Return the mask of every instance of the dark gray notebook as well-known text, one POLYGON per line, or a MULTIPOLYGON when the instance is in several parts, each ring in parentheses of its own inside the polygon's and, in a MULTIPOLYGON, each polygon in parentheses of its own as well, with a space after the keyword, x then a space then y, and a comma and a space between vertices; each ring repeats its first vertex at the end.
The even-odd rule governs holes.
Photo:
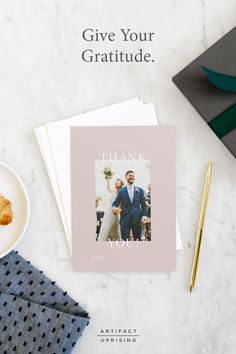
MULTIPOLYGON (((208 124, 215 118, 231 107, 236 104, 236 93, 232 93, 224 91, 211 84, 207 77, 203 71, 202 66, 209 68, 214 71, 225 74, 225 75, 236 76, 236 26, 222 38, 172 78, 174 83, 208 124)), ((236 129, 234 128, 224 136, 220 137, 222 141, 236 158, 236 129)))

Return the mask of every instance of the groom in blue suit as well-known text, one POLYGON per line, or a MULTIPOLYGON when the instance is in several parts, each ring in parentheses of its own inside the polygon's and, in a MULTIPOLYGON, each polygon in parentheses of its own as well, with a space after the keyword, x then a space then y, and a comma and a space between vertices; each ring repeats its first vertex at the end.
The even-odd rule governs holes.
POLYGON ((134 185, 135 180, 135 176, 134 171, 130 170, 126 172, 125 177, 128 185, 120 190, 115 200, 112 204, 113 214, 116 215, 121 214, 120 218, 120 222, 121 236, 123 240, 130 240, 130 232, 132 229, 133 239, 141 241, 142 224, 143 226, 146 221, 147 215, 147 211, 145 198, 143 189, 134 185))

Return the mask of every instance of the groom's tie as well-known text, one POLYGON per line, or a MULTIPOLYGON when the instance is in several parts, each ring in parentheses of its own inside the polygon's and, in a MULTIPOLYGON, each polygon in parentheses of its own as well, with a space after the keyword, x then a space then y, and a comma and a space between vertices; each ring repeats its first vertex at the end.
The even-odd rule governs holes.
POLYGON ((133 186, 129 186, 127 187, 128 189, 128 193, 130 198, 131 204, 133 200, 133 194, 134 190, 133 186))

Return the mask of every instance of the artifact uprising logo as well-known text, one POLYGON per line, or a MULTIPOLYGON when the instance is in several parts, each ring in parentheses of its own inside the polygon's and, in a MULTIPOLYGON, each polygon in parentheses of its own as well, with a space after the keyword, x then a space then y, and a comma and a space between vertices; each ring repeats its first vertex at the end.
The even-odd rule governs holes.
POLYGON ((137 339, 140 335, 138 334, 136 329, 124 329, 118 328, 120 329, 115 329, 109 328, 111 329, 100 329, 98 335, 97 333, 97 337, 101 343, 116 343, 118 342, 123 343, 136 343, 137 339))

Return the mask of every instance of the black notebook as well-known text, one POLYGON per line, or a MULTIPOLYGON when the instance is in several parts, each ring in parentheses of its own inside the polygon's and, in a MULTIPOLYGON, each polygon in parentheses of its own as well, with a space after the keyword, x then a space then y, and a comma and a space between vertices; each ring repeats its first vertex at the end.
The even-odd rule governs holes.
MULTIPOLYGON (((216 87, 209 81, 202 68, 204 66, 214 71, 227 75, 236 76, 236 26, 228 33, 182 70, 178 74, 173 77, 173 81, 178 88, 194 107, 203 118, 210 127, 212 125, 209 123, 228 109, 236 104, 236 93, 227 92, 216 87)), ((236 115, 235 117, 234 128, 229 131, 226 135, 220 137, 222 141, 236 158, 236 115)))

